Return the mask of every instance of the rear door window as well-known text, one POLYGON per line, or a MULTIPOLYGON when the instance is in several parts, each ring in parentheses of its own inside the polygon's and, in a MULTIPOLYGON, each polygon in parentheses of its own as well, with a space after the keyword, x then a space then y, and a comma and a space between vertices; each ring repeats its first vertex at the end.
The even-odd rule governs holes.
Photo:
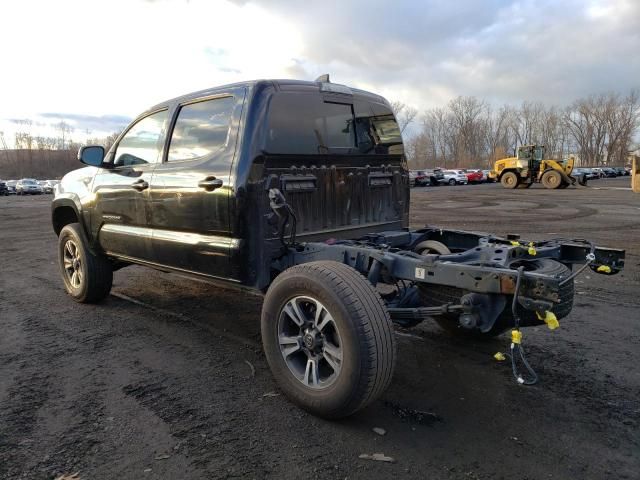
POLYGON ((213 154, 226 146, 228 140, 231 120, 234 107, 236 102, 233 96, 227 96, 185 105, 180 108, 172 134, 168 155, 168 162, 194 159, 213 154))

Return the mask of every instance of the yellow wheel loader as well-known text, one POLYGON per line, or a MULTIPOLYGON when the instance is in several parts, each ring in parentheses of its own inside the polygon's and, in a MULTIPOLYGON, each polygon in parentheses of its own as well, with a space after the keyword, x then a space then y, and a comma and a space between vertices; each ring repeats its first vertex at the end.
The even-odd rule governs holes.
POLYGON ((489 177, 501 183, 504 188, 512 189, 519 188, 528 188, 534 183, 542 183, 544 187, 550 189, 565 188, 571 185, 575 185, 576 181, 582 185, 586 185, 586 177, 582 176, 578 179, 571 176, 574 165, 574 157, 564 161, 559 161, 548 159, 544 159, 545 149, 544 145, 524 145, 517 148, 517 156, 502 159, 495 162, 494 169, 490 172, 489 177))

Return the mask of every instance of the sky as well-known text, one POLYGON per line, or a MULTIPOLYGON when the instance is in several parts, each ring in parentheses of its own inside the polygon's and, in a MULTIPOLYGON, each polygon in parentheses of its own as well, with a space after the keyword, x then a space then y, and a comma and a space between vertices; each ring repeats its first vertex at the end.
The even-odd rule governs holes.
POLYGON ((31 135, 56 135, 55 126, 62 119, 74 129, 71 135, 76 141, 102 136, 124 127, 130 119, 154 104, 185 93, 227 83, 258 78, 291 78, 312 80, 321 74, 330 73, 331 81, 369 90, 420 109, 442 106, 457 95, 475 95, 497 105, 529 100, 564 106, 579 97, 611 91, 625 93, 640 86, 640 0, 334 0, 312 1, 257 0, 8 0, 3 3, 0 44, 0 129, 10 147, 16 130, 28 128, 16 121, 29 117, 33 123, 29 128, 31 135))

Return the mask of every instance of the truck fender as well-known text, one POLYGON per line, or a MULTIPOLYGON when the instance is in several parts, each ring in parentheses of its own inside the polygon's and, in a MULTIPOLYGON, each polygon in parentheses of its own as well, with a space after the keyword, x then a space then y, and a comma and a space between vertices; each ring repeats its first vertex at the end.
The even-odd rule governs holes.
POLYGON ((94 246, 89 240, 89 236, 87 233, 87 228, 83 214, 81 204, 77 196, 68 194, 62 194, 54 199, 52 202, 51 211, 51 219, 54 232, 58 235, 64 226, 72 222, 68 222, 69 218, 60 218, 57 213, 62 209, 71 209, 73 212, 77 221, 81 227, 81 232, 84 238, 85 244, 92 254, 96 254, 94 246))

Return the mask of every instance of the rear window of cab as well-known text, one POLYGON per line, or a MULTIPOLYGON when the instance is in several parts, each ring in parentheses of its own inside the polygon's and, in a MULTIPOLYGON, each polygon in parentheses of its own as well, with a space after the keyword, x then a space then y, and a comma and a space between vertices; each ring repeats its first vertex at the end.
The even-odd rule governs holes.
POLYGON ((333 100, 325 100, 321 94, 281 93, 272 96, 269 107, 264 151, 271 154, 402 154, 403 150, 401 134, 392 112, 384 105, 347 97, 344 103, 333 100))

